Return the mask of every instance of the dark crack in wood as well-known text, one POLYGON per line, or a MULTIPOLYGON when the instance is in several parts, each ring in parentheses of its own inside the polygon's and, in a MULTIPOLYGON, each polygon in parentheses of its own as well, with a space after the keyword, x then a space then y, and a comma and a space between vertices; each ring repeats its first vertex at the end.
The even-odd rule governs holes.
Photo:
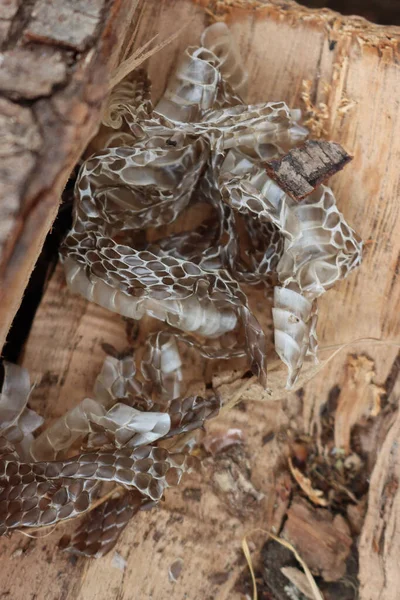
POLYGON ((312 193, 316 187, 343 168, 353 158, 337 143, 326 141, 309 140, 301 146, 293 149, 280 159, 274 160, 266 164, 267 173, 285 192, 295 200, 300 200, 312 193))

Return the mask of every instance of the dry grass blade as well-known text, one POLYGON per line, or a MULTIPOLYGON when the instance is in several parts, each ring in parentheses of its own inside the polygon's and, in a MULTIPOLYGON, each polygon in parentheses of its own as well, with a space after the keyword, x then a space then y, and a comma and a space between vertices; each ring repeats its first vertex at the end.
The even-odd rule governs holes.
POLYGON ((51 529, 42 535, 38 532, 37 532, 37 529, 32 529, 31 531, 36 531, 36 535, 33 535, 30 531, 20 530, 16 530, 23 535, 32 539, 42 539, 47 537, 53 533, 57 527, 57 525, 52 525, 50 526, 41 528, 42 530, 45 529, 51 529))
POLYGON ((109 83, 109 89, 111 90, 130 73, 146 60, 161 50, 177 38, 185 28, 189 25, 191 21, 187 21, 173 34, 167 38, 167 39, 148 50, 149 46, 157 39, 158 35, 157 34, 129 56, 123 60, 114 72, 109 83))
POLYGON ((274 535, 270 531, 257 528, 250 531, 242 540, 242 548, 248 564, 252 579, 253 587, 253 600, 258 600, 258 595, 256 581, 249 548, 247 541, 247 537, 252 534, 257 532, 266 534, 275 541, 289 550, 293 553, 295 557, 302 567, 304 571, 313 594, 315 600, 324 600, 324 599, 318 587, 310 570, 307 565, 297 552, 295 548, 287 541, 274 535))
POLYGON ((116 485, 110 490, 91 504, 86 514, 92 511, 105 502, 110 499, 114 496, 119 492, 123 490, 122 486, 118 485, 116 485))
MULTIPOLYGON (((109 83, 109 89, 112 89, 123 79, 143 62, 163 47, 162 44, 148 50, 151 45, 157 38, 159 34, 156 34, 128 57, 123 60, 114 72, 109 83)), ((168 43, 168 39, 163 44, 165 45, 168 43)))
POLYGON ((251 558, 250 549, 249 549, 246 537, 245 536, 242 540, 242 549, 249 567, 250 572, 252 580, 253 588, 253 600, 258 600, 257 586, 253 567, 251 558))

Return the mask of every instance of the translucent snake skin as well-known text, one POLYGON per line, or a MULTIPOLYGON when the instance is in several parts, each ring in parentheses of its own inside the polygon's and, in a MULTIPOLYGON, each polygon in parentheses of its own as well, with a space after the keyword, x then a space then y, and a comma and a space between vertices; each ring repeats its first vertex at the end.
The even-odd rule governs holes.
POLYGON ((62 246, 61 254, 69 290, 125 317, 138 320, 147 315, 165 323, 165 329, 150 334, 137 356, 121 356, 111 349, 98 376, 91 397, 84 399, 36 436, 32 435, 44 422, 28 405, 30 382, 26 369, 5 363, 0 405, 0 536, 25 527, 42 527, 89 513, 76 532, 61 544, 66 551, 92 557, 102 556, 113 547, 130 519, 139 511, 157 505, 170 485, 178 485, 183 474, 197 467, 186 435, 218 414, 222 400, 211 390, 203 396, 186 394, 182 346, 190 347, 210 361, 245 357, 262 385, 267 387, 267 355, 275 350, 288 369, 287 388, 294 386, 305 359, 317 357, 317 299, 361 263, 362 243, 338 210, 332 190, 322 184, 300 202, 292 199, 267 175, 265 163, 304 143, 309 132, 299 124, 301 111, 289 109, 284 102, 246 104, 248 77, 228 27, 218 22, 204 31, 200 46, 187 48, 158 103, 153 107, 150 83, 144 71, 135 71, 111 91, 103 120, 106 130, 106 147, 83 162, 76 181, 73 225, 62 246), (267 338, 245 295, 248 286, 258 286, 273 303, 274 348, 268 347, 267 338), (204 208, 204 220, 194 229, 165 234, 166 228, 184 214, 204 208), (104 484, 119 484, 106 501, 93 509, 104 484))
MULTIPOLYGON (((264 334, 239 283, 268 284, 272 273, 276 273, 281 285, 312 301, 361 262, 361 244, 338 211, 332 191, 323 185, 301 203, 294 202, 267 175, 262 162, 282 155, 305 140, 308 131, 299 125, 300 111, 290 109, 282 102, 247 105, 242 97, 247 88, 247 76, 228 28, 220 22, 204 31, 201 47, 187 47, 158 104, 153 108, 150 97, 150 83, 142 71, 113 89, 104 121, 111 128, 107 148, 89 158, 83 165, 77 179, 74 223, 62 249, 68 284, 72 290, 109 309, 136 320, 148 314, 178 329, 208 338, 217 338, 243 324, 246 351, 251 368, 265 387, 267 346, 264 334), (184 231, 148 244, 140 234, 147 227, 159 227, 173 222, 189 207, 198 202, 210 204, 218 217, 192 231, 184 231), (246 252, 247 261, 239 250, 237 215, 241 215, 251 240, 246 252)), ((310 311, 301 315, 302 333, 293 329, 291 320, 298 310, 293 306, 275 307, 276 350, 289 369, 288 385, 292 386, 310 349, 310 311), (290 321, 281 318, 284 309, 290 321)), ((315 337, 315 317, 312 328, 315 337)))
POLYGON ((143 496, 138 492, 129 492, 116 498, 112 498, 93 510, 74 533, 72 537, 62 538, 60 544, 67 551, 73 554, 98 558, 103 556, 113 548, 121 534, 130 521, 134 516, 143 506, 143 496))
POLYGON ((134 450, 125 448, 118 450, 82 454, 68 460, 30 463, 22 463, 13 454, 5 453, 0 460, 0 480, 5 487, 0 494, 0 505, 1 533, 16 526, 48 525, 71 516, 72 511, 80 510, 84 512, 90 506, 90 491, 98 481, 115 482, 129 489, 135 489, 155 502, 161 499, 166 488, 172 485, 178 485, 182 474, 195 466, 196 458, 182 453, 169 453, 166 449, 149 446, 142 446, 134 450), (89 491, 83 490, 78 481, 83 480, 84 486, 89 487, 89 491), (76 490, 77 486, 79 490, 77 497, 76 490))

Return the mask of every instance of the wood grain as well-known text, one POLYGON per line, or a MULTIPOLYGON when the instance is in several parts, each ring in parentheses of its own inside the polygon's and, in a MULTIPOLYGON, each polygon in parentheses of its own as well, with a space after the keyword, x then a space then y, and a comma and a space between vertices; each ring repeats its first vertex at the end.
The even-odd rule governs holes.
POLYGON ((394 600, 398 597, 398 560, 400 549, 399 517, 400 513, 400 411, 395 421, 389 430, 378 455, 374 471, 371 479, 367 513, 360 541, 360 565, 361 599, 366 600, 373 600, 377 599, 394 600))
MULTIPOLYGON (((290 106, 307 108, 305 116, 315 132, 325 131, 324 137, 340 142, 354 158, 350 165, 331 179, 341 212, 367 243, 363 267, 321 299, 318 331, 322 346, 348 342, 364 337, 399 340, 400 321, 398 315, 400 247, 399 229, 400 219, 398 158, 400 154, 398 82, 399 72, 399 30, 371 25, 361 19, 345 18, 328 11, 313 12, 289 2, 252 3, 256 9, 247 11, 232 6, 241 2, 232 2, 226 14, 250 71, 250 101, 285 100, 290 106)), ((138 514, 115 548, 127 562, 124 571, 116 567, 112 555, 96 562, 79 559, 75 565, 54 549, 63 528, 41 541, 27 541, 19 533, 0 543, 2 562, 0 588, 15 600, 26 598, 96 600, 147 598, 166 600, 242 599, 244 595, 234 586, 245 568, 240 546, 242 536, 254 526, 271 524, 276 492, 273 469, 282 457, 280 434, 268 443, 269 433, 286 430, 293 423, 312 432, 318 421, 319 406, 326 401, 332 388, 341 385, 347 352, 367 353, 374 363, 376 385, 384 385, 391 372, 395 379, 396 348, 363 342, 348 348, 306 386, 302 398, 293 395, 278 403, 254 402, 255 398, 265 398, 258 385, 252 385, 243 395, 253 401, 246 403, 246 411, 232 410, 210 428, 239 426, 245 431, 252 486, 265 497, 248 510, 243 492, 235 491, 237 502, 229 502, 233 495, 220 490, 214 477, 219 461, 207 463, 203 474, 187 480, 183 487, 168 494, 165 504, 156 512, 138 514), (168 567, 179 557, 185 562, 180 579, 175 584, 168 580, 168 567)), ((31 404, 48 418, 59 415, 90 392, 104 357, 100 346, 103 340, 121 349, 126 345, 125 324, 117 317, 67 293, 60 268, 52 279, 33 326, 23 362, 37 382, 31 404)), ((196 44, 208 18, 199 5, 187 0, 147 0, 136 39, 139 45, 161 30, 163 40, 176 30, 176 23, 188 23, 181 36, 150 61, 149 70, 158 97, 181 51, 189 44, 196 44)), ((361 566, 364 600, 393 598, 365 588, 367 570, 379 567, 368 562, 361 566)), ((227 373, 224 394, 230 395, 240 382, 240 374, 227 373)), ((398 503, 393 505, 393 519, 400 518, 398 503)), ((223 3, 209 2, 210 9, 217 10, 223 3)), ((141 328, 139 341, 146 336, 146 327, 141 328)))

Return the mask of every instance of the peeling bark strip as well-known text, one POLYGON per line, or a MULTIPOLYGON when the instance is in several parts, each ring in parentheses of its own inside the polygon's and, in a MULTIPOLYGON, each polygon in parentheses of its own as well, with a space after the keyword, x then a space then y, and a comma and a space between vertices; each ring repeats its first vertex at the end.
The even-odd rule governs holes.
POLYGON ((364 600, 397 600, 399 596, 398 590, 399 570, 400 536, 398 531, 400 519, 400 411, 395 421, 389 432, 381 449, 371 477, 368 499, 368 508, 359 544, 360 560, 360 575, 361 593, 360 597, 364 600))
POLYGON ((300 200, 313 192, 315 188, 344 167, 352 158, 338 143, 323 141, 309 140, 299 147, 292 150, 280 159, 274 160, 266 164, 266 169, 269 176, 276 181, 285 192, 295 200, 300 200))

